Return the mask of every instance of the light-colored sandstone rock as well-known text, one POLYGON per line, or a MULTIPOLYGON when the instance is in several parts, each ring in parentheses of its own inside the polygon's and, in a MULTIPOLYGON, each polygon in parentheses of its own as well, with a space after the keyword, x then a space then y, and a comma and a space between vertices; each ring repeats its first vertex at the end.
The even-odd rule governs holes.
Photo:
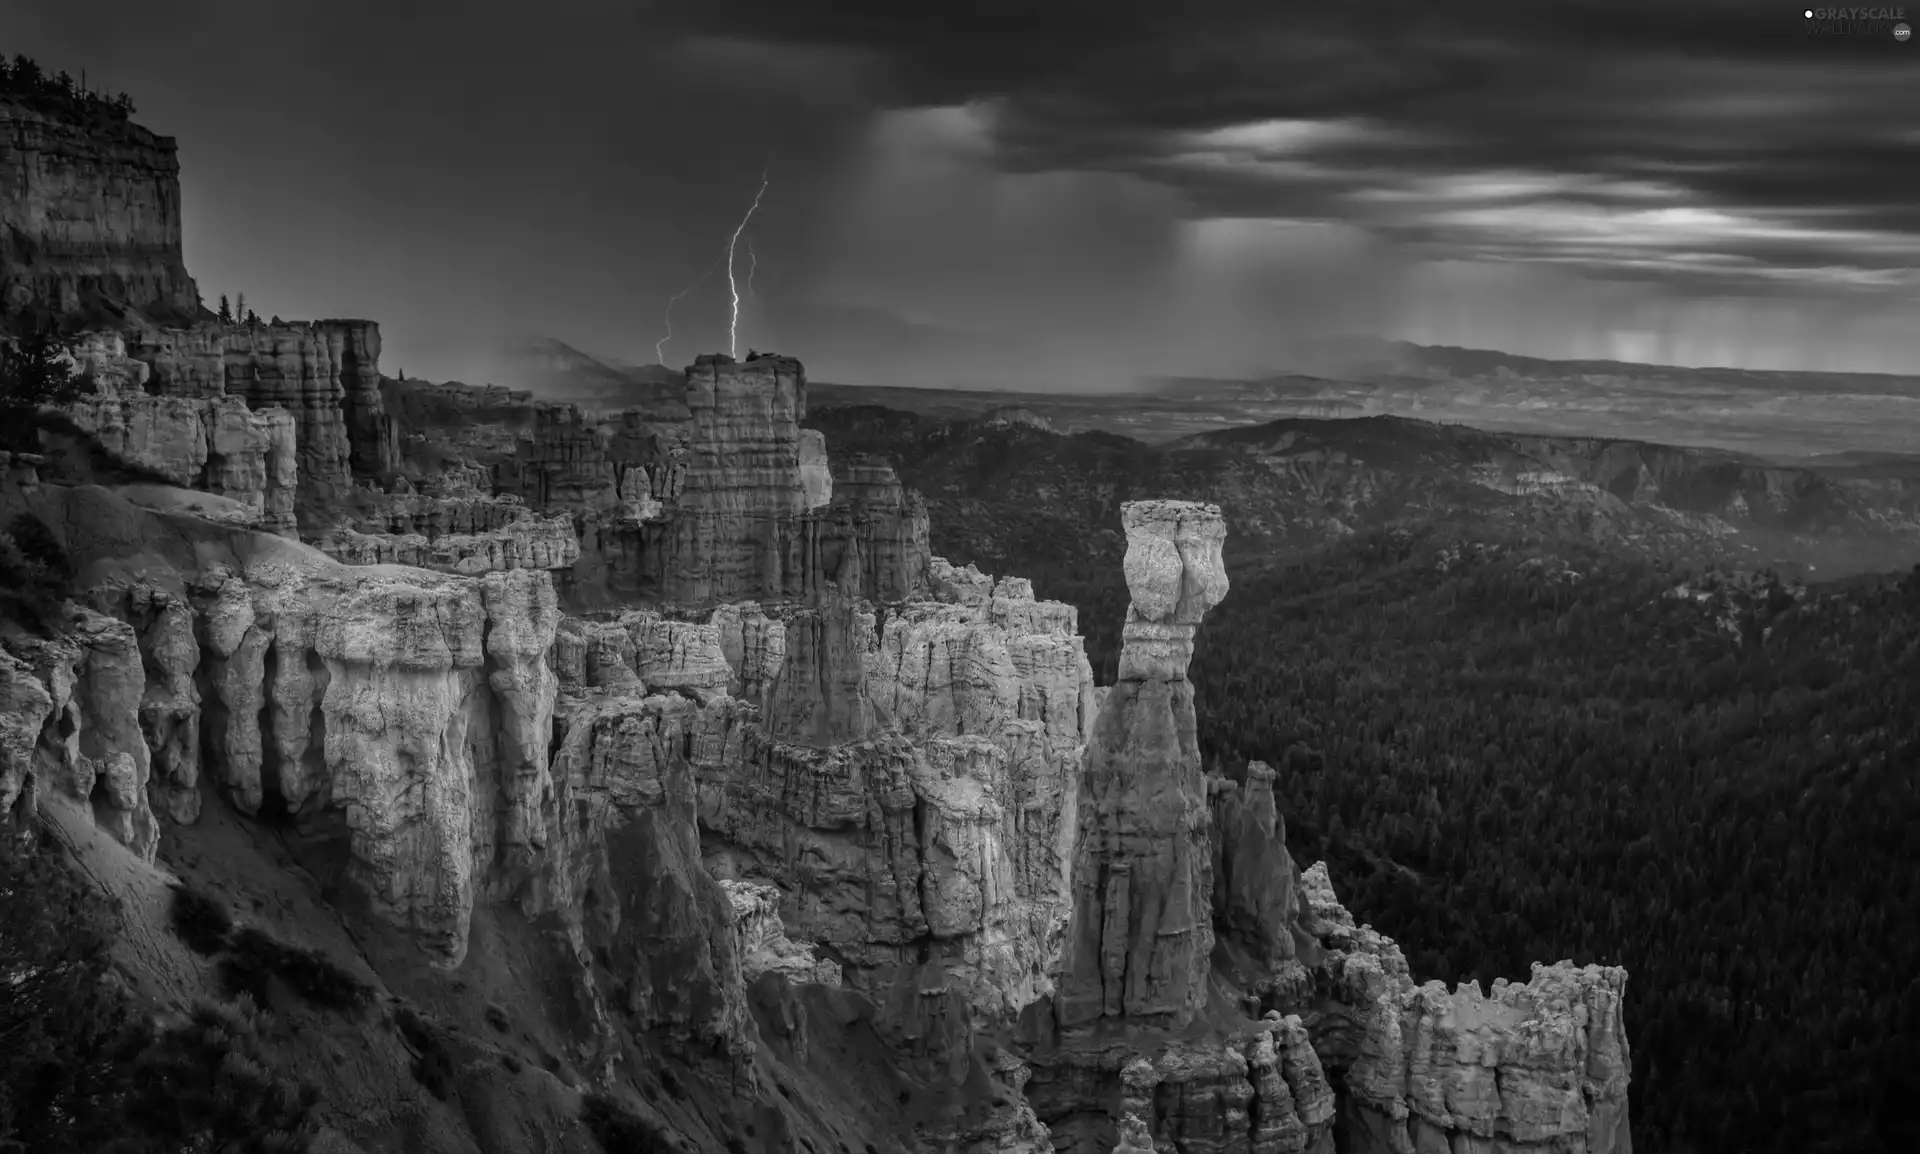
POLYGON ((799 433, 798 456, 801 483, 805 494, 804 507, 809 510, 824 508, 833 502, 833 480, 828 457, 824 433, 811 429, 801 429, 799 433))
POLYGON ((10 642, 16 653, 0 671, 7 681, 3 699, 8 716, 0 728, 6 761, 0 775, 0 813, 10 812, 23 795, 30 797, 53 788, 86 805, 96 824, 143 860, 152 861, 160 832, 148 796, 151 757, 141 733, 139 713, 146 678, 134 630, 122 621, 84 608, 76 610, 67 630, 52 639, 28 638, 10 642))
POLYGON ((1089 1026, 1104 1018, 1179 1026, 1190 1020, 1207 998, 1213 940, 1208 798, 1197 743, 1191 683, 1185 678, 1194 632, 1203 614, 1224 595, 1227 583, 1220 556, 1225 524, 1216 506, 1157 501, 1128 503, 1121 511, 1128 542, 1125 569, 1132 602, 1124 632, 1119 679, 1101 709, 1090 744, 1079 804, 1080 826, 1075 848, 1073 920, 1055 1013, 1063 1029, 1089 1026))
POLYGON ((702 623, 666 619, 656 612, 641 610, 622 614, 619 620, 633 640, 637 673, 648 686, 663 690, 687 690, 700 697, 726 693, 735 675, 722 649, 720 626, 712 622, 702 623))
POLYGON ((709 620, 716 630, 721 653, 730 670, 729 691, 732 695, 757 704, 764 702, 766 694, 785 662, 786 634, 784 622, 769 616, 754 601, 717 607, 709 620))
POLYGON ((0 820, 9 817, 24 818, 34 810, 34 760, 45 723, 54 714, 54 702, 45 684, 35 674, 32 663, 0 649, 0 820))
POLYGON ((982 1020, 1008 1019, 1049 989, 1069 897, 1066 882, 1082 749, 1091 720, 1091 675, 1070 607, 1032 603, 1030 591, 1009 584, 1010 597, 973 604, 908 604, 873 613, 841 600, 784 613, 784 654, 770 689, 762 736, 750 736, 743 763, 702 776, 702 816, 710 859, 722 875, 773 881, 786 896, 781 913, 788 932, 828 944, 847 962, 846 983, 895 1004, 890 1019, 906 1032, 968 1028, 936 1025, 949 1001, 982 1020))
POLYGON ((1129 1113, 1123 1118, 1119 1143, 1113 1147, 1113 1154, 1156 1154, 1156 1148, 1151 1134, 1145 1122, 1137 1115, 1129 1113))
POLYGON ((299 493, 303 504, 319 512, 344 502, 351 494, 351 473, 357 457, 363 470, 376 471, 391 464, 393 430, 379 389, 379 327, 371 321, 330 320, 271 324, 226 324, 206 322, 183 328, 142 328, 127 334, 127 353, 150 367, 149 389, 164 396, 191 398, 237 397, 255 411, 278 407, 293 417, 299 493))
POLYGON ((931 557, 929 563, 929 592, 939 601, 963 604, 976 604, 984 602, 992 596, 993 580, 971 563, 964 567, 955 567, 943 557, 931 557))
POLYGON ((1363 1154, 1469 1143, 1496 1154, 1536 1151, 1630 1151, 1626 1114, 1630 1056, 1621 1020, 1626 973, 1618 967, 1535 964, 1526 985, 1497 980, 1490 994, 1471 981, 1450 992, 1438 981, 1415 986, 1395 945, 1365 927, 1359 927, 1335 898, 1322 862, 1302 873, 1302 891, 1339 951, 1326 965, 1333 997, 1307 1014, 1322 1060, 1352 1066, 1346 1079, 1349 1132, 1363 1154))
MULTIPOLYGON (((207 491, 242 502, 262 529, 286 535, 294 534, 298 465, 295 422, 291 413, 276 406, 253 410, 241 398, 160 396, 137 391, 81 395, 65 408, 71 417, 113 456, 157 472, 176 485, 207 491)), ((98 336, 83 363, 102 366, 145 365, 116 353, 114 346, 123 338, 98 336)))
POLYGON ((146 691, 140 700, 140 726, 154 765, 152 793, 156 807, 176 822, 194 822, 200 815, 200 687, 194 683, 194 670, 200 669, 200 643, 194 639, 194 612, 184 598, 143 582, 128 589, 123 602, 112 611, 130 624, 140 639, 140 654, 146 663, 146 691))
POLYGON ((743 975, 749 981, 766 972, 778 973, 795 983, 813 983, 838 987, 841 983, 841 969, 837 963, 815 957, 812 945, 789 940, 779 915, 780 893, 777 887, 762 883, 725 880, 720 883, 732 906, 743 975))
POLYGON ((521 569, 568 570, 579 558, 579 540, 569 517, 542 518, 523 513, 518 519, 480 533, 431 536, 419 534, 370 534, 338 529, 320 540, 317 547, 335 560, 354 565, 403 565, 471 575, 488 572, 521 569))

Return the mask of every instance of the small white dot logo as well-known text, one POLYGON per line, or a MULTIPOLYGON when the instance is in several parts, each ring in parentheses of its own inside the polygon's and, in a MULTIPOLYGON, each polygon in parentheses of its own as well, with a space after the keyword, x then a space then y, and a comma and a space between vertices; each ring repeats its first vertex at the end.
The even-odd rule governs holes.
POLYGON ((1898 42, 1905 42, 1909 40, 1912 31, 1907 23, 1898 23, 1893 27, 1892 32, 1894 39, 1898 42))
POLYGON ((1813 10, 1809 9, 1805 11, 1805 18, 1812 19, 1814 15, 1813 10))

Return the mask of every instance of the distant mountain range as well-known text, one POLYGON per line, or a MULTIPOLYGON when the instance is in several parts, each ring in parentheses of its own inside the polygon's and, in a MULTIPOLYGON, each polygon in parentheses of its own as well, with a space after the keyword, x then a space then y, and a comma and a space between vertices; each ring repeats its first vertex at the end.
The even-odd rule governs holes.
POLYGON ((619 368, 554 338, 534 336, 517 338, 502 343, 496 353, 490 383, 528 390, 542 396, 597 408, 639 407, 656 419, 685 418, 684 372, 658 365, 630 365, 619 368))
POLYGON ((824 431, 837 462, 850 453, 883 456, 928 497, 937 528, 969 535, 969 554, 1009 559, 1036 555, 1064 561, 1116 527, 1120 502, 1154 495, 1221 503, 1233 525, 1229 550, 1264 561, 1303 555, 1359 531, 1399 524, 1439 524, 1543 542, 1577 541, 1622 553, 1698 565, 1765 566, 1826 576, 1903 569, 1920 562, 1920 460, 1849 459, 1812 467, 1776 465, 1749 455, 1620 439, 1512 434, 1389 416, 1348 419, 1289 418, 1187 436, 1158 446, 1102 431, 1060 433, 1020 422, 946 419, 867 405, 816 407, 806 424, 824 431))
POLYGON ((951 418, 1011 403, 1032 409, 1063 431, 1103 429, 1157 442, 1284 417, 1396 415, 1518 433, 1613 438, 1716 447, 1781 462, 1828 459, 1837 454, 1906 456, 1920 450, 1920 378, 1888 375, 1700 369, 1603 361, 1555 361, 1498 352, 1347 338, 1300 345, 1288 371, 1250 378, 1155 377, 1106 394, 884 389, 820 384, 813 393, 823 403, 877 403, 951 418))
MULTIPOLYGON (((1717 448, 1775 464, 1852 467, 1860 476, 1909 477, 1920 464, 1920 378, 1887 375, 1699 369, 1605 361, 1556 361, 1499 352, 1336 337, 1298 346, 1294 370, 1255 378, 1157 377, 1105 393, 850 386, 815 380, 810 393, 819 406, 872 403, 947 419, 966 419, 999 407, 1026 408, 1062 432, 1103 430, 1157 443, 1284 418, 1399 416, 1523 435, 1583 437, 1717 448)), ((681 367, 599 359, 553 337, 525 337, 502 345, 492 366, 492 381, 600 408, 639 406, 665 417, 682 409, 681 367)))

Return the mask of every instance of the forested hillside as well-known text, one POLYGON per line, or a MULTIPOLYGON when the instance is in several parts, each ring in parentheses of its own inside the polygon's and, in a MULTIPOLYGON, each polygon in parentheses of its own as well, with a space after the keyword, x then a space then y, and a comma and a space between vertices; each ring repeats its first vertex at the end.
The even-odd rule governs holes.
POLYGON ((1672 576, 1596 557, 1563 571, 1513 550, 1473 555, 1439 573, 1432 539, 1382 534, 1270 575, 1243 575, 1202 636, 1194 668, 1203 747, 1225 763, 1258 756, 1275 762, 1296 856, 1331 859, 1352 909, 1402 942, 1416 975, 1454 980, 1526 975, 1529 960, 1603 961, 1628 967, 1636 1149, 1644 1151, 1851 1151, 1920 1149, 1913 1103, 1920 1083, 1920 863, 1913 852, 1920 809, 1920 578, 1813 594, 1732 637, 1721 604, 1666 597, 1672 576))
MULTIPOLYGON (((1625 964, 1638 1152, 1840 1152, 1920 1149, 1920 574, 1801 588, 1737 577, 1714 585, 1684 571, 1549 536, 1411 516, 1281 564, 1228 542, 1232 591, 1203 627, 1193 669, 1203 745, 1217 765, 1271 761, 1278 770, 1291 850, 1301 862, 1332 861, 1341 893, 1355 913, 1401 942, 1418 978, 1525 978, 1530 962, 1564 959, 1625 964)), ((975 460, 976 484, 950 466, 892 453, 909 481, 937 466, 933 548, 954 561, 1032 577, 1038 594, 1078 605, 1099 680, 1110 682, 1126 600, 1116 506, 1110 515, 1046 516, 1044 505, 1018 495, 1006 472, 1011 463, 975 460)), ((1079 445, 1105 470, 1135 450, 1121 438, 1079 445)), ((1151 468, 1119 489, 1182 482, 1151 468)), ((873 450, 885 451, 886 430, 870 429, 873 450)))

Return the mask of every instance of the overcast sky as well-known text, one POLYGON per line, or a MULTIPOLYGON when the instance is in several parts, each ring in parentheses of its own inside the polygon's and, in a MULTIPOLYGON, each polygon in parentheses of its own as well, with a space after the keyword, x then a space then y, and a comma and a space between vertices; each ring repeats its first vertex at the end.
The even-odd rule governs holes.
POLYGON ((725 242, 768 175, 738 254, 739 345, 798 354, 816 378, 882 384, 993 382, 1087 388, 1148 372, 1234 372, 1282 362, 1289 341, 1351 332, 1526 353, 1768 368, 1920 372, 1920 45, 1886 36, 1809 37, 1803 9, 1767 0, 1429 0, 1420 4, 1257 0, 966 0, 962 4, 783 0, 543 0, 538 4, 399 0, 11 0, 0 6, 0 45, 135 97, 138 122, 180 141, 187 261, 208 300, 243 291, 262 316, 366 316, 383 322, 386 370, 438 377, 484 375, 477 352, 513 332, 551 335, 608 358, 653 361, 667 299, 681 289, 667 363, 729 345, 725 242))

